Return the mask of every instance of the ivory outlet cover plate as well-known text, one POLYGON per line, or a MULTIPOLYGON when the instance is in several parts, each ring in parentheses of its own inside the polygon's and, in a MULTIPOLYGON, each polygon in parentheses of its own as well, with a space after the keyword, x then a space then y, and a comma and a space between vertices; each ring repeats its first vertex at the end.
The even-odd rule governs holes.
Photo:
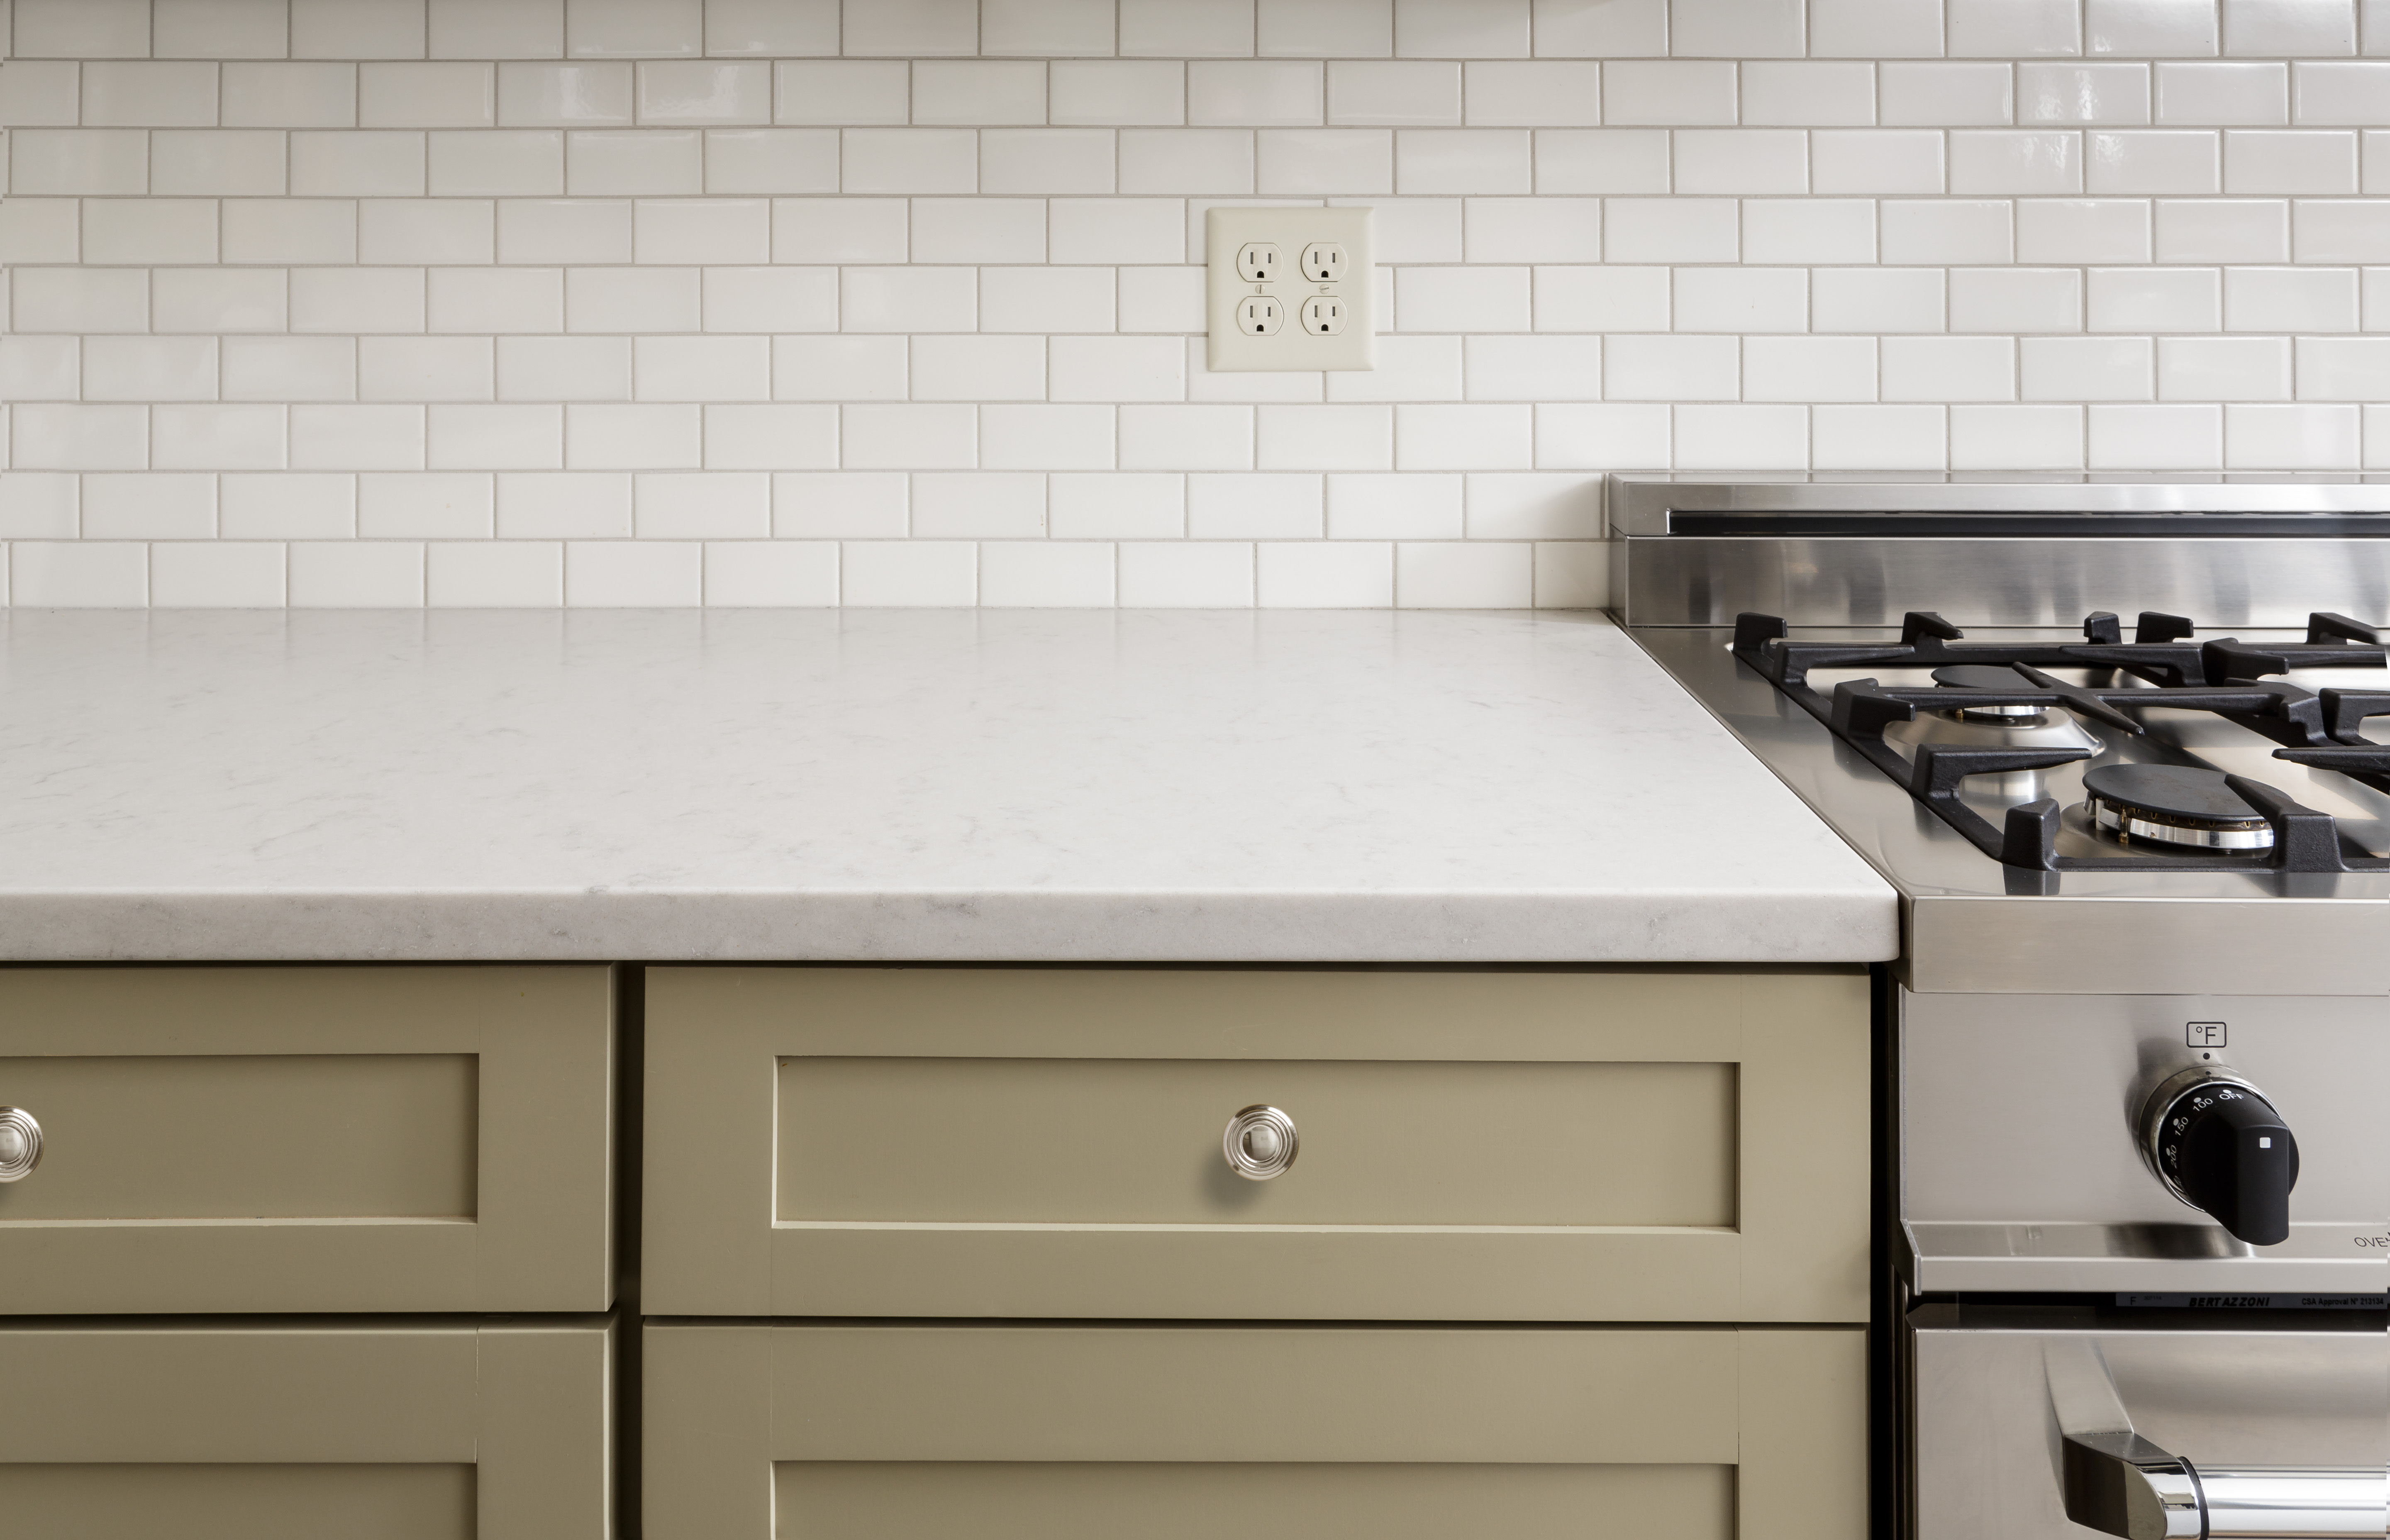
POLYGON ((1375 367, 1373 210, 1367 207, 1215 206, 1207 211, 1208 367, 1214 372, 1249 371, 1371 370, 1375 367), (1258 281, 1247 278, 1239 259, 1259 247, 1271 276, 1258 281), (1330 262, 1325 270, 1315 263, 1306 273, 1304 257, 1317 247, 1330 262), (1335 274, 1325 281, 1315 276, 1323 270, 1335 274))

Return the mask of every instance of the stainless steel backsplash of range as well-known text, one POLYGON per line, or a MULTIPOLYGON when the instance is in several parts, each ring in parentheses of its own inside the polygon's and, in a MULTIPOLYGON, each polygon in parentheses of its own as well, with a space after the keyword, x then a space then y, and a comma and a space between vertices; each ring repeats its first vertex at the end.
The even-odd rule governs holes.
POLYGON ((1921 1540, 2035 1540, 2103 1532, 2131 1540, 2216 1540, 2233 1535, 2377 1537, 2390 1532, 2390 479, 1895 481, 1615 476, 1610 488, 1614 609, 1642 645, 1901 891, 1905 945, 1882 983, 1881 1494, 1886 1528, 1921 1540))

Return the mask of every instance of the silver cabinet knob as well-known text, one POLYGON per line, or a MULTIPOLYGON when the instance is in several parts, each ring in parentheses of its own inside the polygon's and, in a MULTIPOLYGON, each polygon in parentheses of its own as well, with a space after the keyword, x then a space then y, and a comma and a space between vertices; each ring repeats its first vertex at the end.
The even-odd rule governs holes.
POLYGON ((40 1161, 42 1151, 42 1133, 39 1123, 29 1112, 17 1108, 0 1107, 0 1183, 13 1183, 31 1174, 40 1161))
POLYGON ((1275 1178, 1291 1166, 1298 1153, 1298 1135, 1292 1120, 1281 1110, 1258 1103, 1242 1109, 1229 1120, 1223 1140, 1224 1154, 1231 1169, 1243 1177, 1256 1181, 1275 1178))

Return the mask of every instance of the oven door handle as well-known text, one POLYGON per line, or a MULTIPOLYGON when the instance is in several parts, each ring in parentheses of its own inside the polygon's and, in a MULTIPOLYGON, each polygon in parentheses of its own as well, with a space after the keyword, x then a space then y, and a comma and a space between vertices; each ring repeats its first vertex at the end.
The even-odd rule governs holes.
POLYGON ((2195 1467, 2134 1431, 2096 1341, 2087 1337, 2059 1337, 2045 1341, 2045 1360, 2054 1413, 2062 1437, 2062 1480, 2065 1510, 2074 1522, 2124 1540, 2381 1540, 2390 1530, 2390 1471, 2373 1467, 2195 1467))

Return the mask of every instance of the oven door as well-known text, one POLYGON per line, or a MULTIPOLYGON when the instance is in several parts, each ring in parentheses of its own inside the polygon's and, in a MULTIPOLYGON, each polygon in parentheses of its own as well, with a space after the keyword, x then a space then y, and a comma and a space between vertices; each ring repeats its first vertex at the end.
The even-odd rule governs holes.
POLYGON ((2220 1540, 2258 1536, 2379 1540, 2390 1523, 2390 1340, 2381 1313, 2234 1313, 2213 1326, 2188 1312, 2096 1312, 2089 1308, 1927 1306, 1912 1311, 1905 1331, 1911 1405, 1912 1534, 1920 1540, 2071 1540, 2103 1532, 2126 1540, 2220 1540))

